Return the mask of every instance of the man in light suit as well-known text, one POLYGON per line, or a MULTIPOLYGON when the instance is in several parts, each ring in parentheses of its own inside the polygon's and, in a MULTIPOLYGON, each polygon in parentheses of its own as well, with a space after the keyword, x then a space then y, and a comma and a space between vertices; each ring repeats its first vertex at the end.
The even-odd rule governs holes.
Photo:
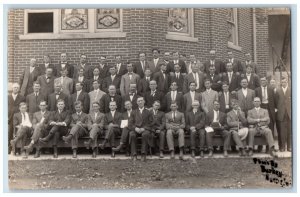
POLYGON ((196 82, 196 92, 202 92, 204 89, 204 77, 203 73, 200 73, 199 70, 199 66, 197 64, 193 64, 192 67, 192 72, 186 75, 184 79, 183 90, 183 92, 184 94, 188 92, 189 90, 189 84, 192 82, 196 82))
POLYGON ((175 81, 173 81, 170 86, 171 91, 167 93, 165 97, 164 96, 165 102, 165 111, 168 112, 172 110, 169 107, 174 100, 177 104, 178 108, 177 110, 181 112, 185 112, 184 111, 183 107, 185 107, 183 104, 183 95, 182 93, 177 91, 177 82, 175 81))
POLYGON ((202 111, 203 110, 207 108, 204 102, 202 102, 202 97, 201 93, 199 93, 195 91, 196 87, 196 84, 193 80, 191 83, 190 81, 189 87, 190 91, 185 94, 184 93, 183 100, 183 109, 185 112, 186 113, 190 112, 192 109, 192 104, 194 100, 198 100, 201 104, 202 111))
POLYGON ((87 55, 85 54, 80 54, 80 62, 74 69, 74 74, 73 78, 77 78, 78 77, 78 73, 79 69, 83 68, 83 74, 84 78, 89 79, 91 79, 93 74, 92 75, 92 70, 91 66, 87 64, 87 55))
POLYGON ((73 93, 73 81, 71 77, 70 79, 67 75, 67 71, 68 73, 67 69, 64 69, 60 70, 60 72, 61 76, 57 78, 54 80, 54 84, 58 83, 59 82, 61 83, 62 87, 62 92, 69 96, 73 93))
MULTIPOLYGON (((142 53, 139 53, 139 62, 136 64, 135 65, 133 68, 133 72, 140 76, 142 78, 144 77, 144 73, 146 68, 149 68, 148 62, 146 60, 146 54, 144 52, 140 52, 142 53)), ((128 62, 127 64, 127 71, 128 69, 128 62)), ((132 72, 132 68, 131 71, 129 72, 132 72)))
POLYGON ((195 100, 192 104, 193 109, 192 111, 187 113, 186 118, 186 130, 190 133, 191 147, 191 157, 195 157, 196 142, 196 138, 197 134, 199 136, 200 154, 201 157, 204 157, 205 134, 205 129, 204 131, 205 123, 205 115, 204 113, 200 111, 200 102, 197 100, 195 100))
POLYGON ((75 111, 76 112, 71 115, 71 121, 70 125, 71 129, 69 133, 66 135, 62 137, 64 142, 68 145, 71 141, 71 146, 73 153, 72 157, 75 158, 77 158, 78 138, 83 136, 87 134, 88 132, 88 114, 84 113, 82 110, 83 106, 81 100, 80 102, 79 100, 74 103, 75 111))
POLYGON ((178 87, 177 91, 179 92, 183 92, 183 87, 185 74, 184 76, 183 73, 180 72, 181 67, 180 66, 179 64, 175 64, 174 67, 174 75, 172 76, 170 76, 170 83, 174 82, 174 81, 176 82, 178 87))
POLYGON ((43 100, 39 102, 39 107, 40 111, 34 113, 33 116, 32 125, 33 129, 33 133, 31 137, 31 141, 29 145, 24 147, 26 150, 26 155, 29 155, 30 151, 31 153, 33 149, 33 147, 36 143, 36 152, 34 156, 34 158, 36 158, 40 157, 40 146, 38 142, 39 138, 41 138, 47 135, 47 127, 49 123, 49 119, 51 114, 48 110, 47 112, 47 102, 43 100))
POLYGON ((71 106, 72 112, 75 112, 76 110, 74 104, 77 101, 81 101, 82 109, 82 111, 86 114, 90 113, 89 112, 90 103, 90 99, 88 93, 87 93, 82 90, 83 86, 83 84, 79 82, 77 82, 76 85, 76 91, 75 93, 71 95, 71 106))
POLYGON ((59 81, 55 84, 54 91, 55 89, 54 93, 53 93, 49 95, 47 100, 48 102, 48 110, 51 111, 56 111, 57 109, 57 103, 60 99, 64 100, 66 110, 70 110, 72 105, 71 105, 70 101, 70 97, 62 92, 61 90, 62 88, 60 81, 59 81))
POLYGON ((173 102, 170 107, 171 109, 171 111, 165 115, 166 122, 167 138, 167 142, 169 150, 171 153, 171 159, 173 159, 175 158, 174 153, 174 135, 178 136, 178 145, 179 143, 180 154, 179 159, 183 161, 184 138, 185 140, 184 135, 185 121, 184 114, 180 112, 177 111, 178 106, 177 106, 176 102, 173 102))
POLYGON ((260 81, 258 75, 257 75, 254 73, 252 71, 253 67, 252 69, 251 65, 247 65, 246 68, 246 72, 244 78, 246 78, 248 82, 248 88, 254 90, 260 86, 260 81))
POLYGON ((112 66, 115 67, 115 74, 119 77, 120 77, 127 73, 127 68, 126 64, 123 64, 122 61, 122 56, 120 55, 116 55, 115 57, 115 61, 116 61, 114 65, 112 66))
POLYGON ((246 154, 245 150, 246 148, 243 142, 246 138, 248 134, 248 130, 247 125, 248 127, 247 120, 245 117, 245 113, 242 111, 241 110, 236 99, 232 99, 231 101, 231 105, 232 109, 231 111, 227 113, 227 123, 229 132, 230 132, 235 143, 238 147, 240 156, 245 156, 246 154))
MULTIPOLYGON (((120 88, 121 78, 122 74, 121 76, 116 74, 116 68, 113 66, 112 65, 109 69, 109 71, 110 75, 103 80, 102 86, 102 90, 107 93, 108 93, 108 89, 110 85, 114 85, 116 88, 117 94, 120 94, 120 88)), ((125 66, 124 64, 123 66, 125 66)), ((127 72, 127 69, 126 70, 127 72)))
POLYGON ((229 86, 229 90, 232 94, 236 94, 236 92, 240 87, 240 76, 242 75, 237 73, 239 72, 234 72, 233 70, 233 66, 231 62, 228 62, 226 65, 226 73, 223 73, 222 77, 222 81, 225 82, 225 81, 227 82, 229 86))
POLYGON ((93 88, 94 90, 88 93, 90 100, 90 111, 91 113, 92 106, 94 102, 100 103, 100 101, 103 95, 104 96, 106 93, 102 91, 99 89, 100 85, 98 81, 99 80, 94 80, 93 83, 93 88))
POLYGON ((129 93, 130 85, 131 84, 139 84, 140 78, 139 74, 134 73, 133 71, 133 67, 132 63, 128 62, 127 65, 127 67, 128 73, 124 74, 121 78, 120 89, 121 96, 123 97, 129 93))
POLYGON ((275 104, 277 109, 276 118, 277 123, 279 130, 278 128, 278 132, 279 150, 282 152, 286 150, 286 145, 287 147, 287 151, 291 152, 292 148, 292 137, 291 122, 292 118, 291 113, 291 89, 288 85, 288 81, 286 78, 282 78, 281 81, 281 87, 277 88, 275 100, 276 100, 275 104))
POLYGON ((252 72, 256 74, 257 75, 259 75, 259 71, 258 66, 255 62, 252 62, 251 54, 249 53, 245 53, 245 55, 246 61, 244 62, 242 62, 242 67, 244 71, 245 74, 247 65, 250 65, 252 68, 252 72))
POLYGON ((247 88, 248 84, 247 78, 246 80, 245 78, 241 80, 241 84, 242 88, 241 89, 237 91, 237 97, 238 103, 242 111, 246 113, 246 117, 247 116, 247 112, 253 108, 254 107, 253 102, 253 100, 255 96, 255 91, 251 89, 247 88))
POLYGON ((28 112, 32 114, 38 111, 39 111, 39 105, 40 101, 45 100, 48 98, 45 95, 41 94, 40 89, 40 85, 37 81, 33 83, 33 88, 34 92, 28 95, 27 94, 26 101, 28 108, 28 112))
MULTIPOLYGON (((234 73, 238 73, 236 74, 239 75, 244 72, 243 67, 241 61, 233 57, 235 56, 233 55, 232 51, 228 51, 228 60, 227 58, 224 62, 226 66, 229 62, 230 63, 232 64, 232 68, 234 73)), ((225 70, 228 72, 228 69, 225 70)))
POLYGON ((205 107, 203 109, 205 113, 209 113, 208 112, 213 110, 214 106, 214 101, 219 99, 219 93, 211 89, 211 84, 212 86, 210 79, 206 79, 204 83, 206 89, 202 94, 202 104, 203 102, 205 107))
POLYGON ((157 83, 157 87, 158 91, 160 91, 164 93, 165 96, 166 91, 167 93, 169 89, 169 85, 170 81, 169 76, 166 72, 167 69, 166 64, 161 64, 160 67, 160 71, 155 73, 154 72, 153 78, 157 83))
POLYGON ((93 152, 92 155, 93 158, 96 158, 98 147, 97 149, 98 142, 97 144, 98 135, 103 132, 104 126, 104 119, 105 115, 99 111, 100 107, 100 106, 99 102, 95 101, 92 104, 92 109, 88 116, 88 125, 87 123, 89 133, 89 137, 88 141, 85 141, 84 143, 88 150, 91 146, 93 152))
POLYGON ((155 80, 151 80, 153 81, 150 81, 150 91, 149 91, 146 93, 144 98, 145 102, 145 107, 149 110, 151 110, 153 105, 154 101, 158 100, 162 103, 161 108, 164 109, 164 103, 163 105, 164 99, 164 94, 160 91, 157 88, 157 82, 155 80))
POLYGON ((20 93, 21 95, 26 97, 29 94, 33 92, 33 82, 37 80, 38 76, 42 75, 41 74, 40 68, 36 66, 36 59, 34 58, 33 57, 30 61, 30 66, 25 68, 21 75, 19 79, 20 89, 20 93))
POLYGON ((49 95, 54 92, 54 81, 55 79, 53 73, 53 68, 49 67, 45 69, 46 74, 42 75, 37 78, 37 82, 40 84, 41 88, 41 94, 42 94, 48 97, 48 95, 49 95))
POLYGON ((219 60, 216 59, 216 52, 215 50, 211 50, 209 53, 210 55, 210 59, 206 62, 204 64, 204 72, 208 74, 209 74, 209 67, 211 66, 215 66, 216 72, 217 75, 226 71, 225 66, 223 62, 219 60))
POLYGON ((158 66, 162 63, 164 63, 164 61, 163 60, 159 58, 160 50, 156 48, 154 48, 153 50, 152 48, 153 59, 150 61, 148 61, 148 64, 151 71, 152 74, 153 72, 153 74, 160 71, 160 66, 158 66))
POLYGON ((274 157, 278 157, 275 151, 274 141, 272 133, 268 126, 270 120, 269 115, 267 110, 260 107, 261 103, 261 101, 259 97, 255 97, 253 101, 254 107, 254 108, 248 111, 248 113, 247 118, 249 126, 249 136, 248 140, 249 152, 248 151, 249 156, 253 156, 254 138, 256 134, 260 134, 264 136, 270 149, 270 155, 274 157))
POLYGON ((58 65, 55 66, 56 74, 57 74, 56 77, 61 77, 61 70, 65 70, 66 68, 67 72, 67 77, 71 78, 72 79, 74 75, 74 66, 70 64, 67 60, 68 59, 67 54, 68 53, 61 53, 60 57, 60 61, 58 65))
POLYGON ((39 65, 40 70, 42 75, 44 75, 45 74, 47 69, 50 68, 52 69, 53 75, 54 76, 56 76, 56 70, 55 66, 51 63, 51 59, 49 54, 45 54, 43 57, 43 64, 39 65))
POLYGON ((144 78, 140 79, 138 88, 138 94, 142 96, 145 96, 146 92, 150 91, 150 87, 149 85, 150 81, 154 78, 152 78, 152 74, 150 68, 146 68, 145 71, 144 78))

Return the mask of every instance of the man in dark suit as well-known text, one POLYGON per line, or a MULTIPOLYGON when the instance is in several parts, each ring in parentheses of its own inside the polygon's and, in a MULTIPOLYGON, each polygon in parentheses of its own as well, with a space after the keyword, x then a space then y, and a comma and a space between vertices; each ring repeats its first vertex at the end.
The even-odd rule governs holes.
POLYGON ((196 82, 196 92, 200 93, 201 92, 204 90, 204 80, 205 76, 200 72, 199 71, 199 67, 198 65, 193 63, 192 66, 192 72, 186 75, 184 79, 183 89, 183 93, 186 94, 188 91, 189 93, 189 86, 191 82, 196 82))
POLYGON ((206 117, 206 124, 205 128, 206 132, 206 141, 209 151, 209 155, 207 156, 212 157, 213 155, 213 148, 212 144, 213 138, 216 135, 221 135, 224 141, 224 148, 223 146, 224 153, 224 157, 225 157, 229 156, 227 150, 229 149, 230 143, 231 134, 230 133, 227 129, 226 114, 220 111, 219 112, 220 106, 220 105, 218 101, 214 101, 214 105, 213 110, 209 111, 206 117))
MULTIPOLYGON (((116 74, 116 69, 113 65, 111 68, 110 66, 109 73, 110 71, 110 76, 106 77, 103 81, 102 86, 102 90, 107 93, 108 93, 108 89, 110 85, 114 85, 116 88, 117 93, 120 94, 120 88, 121 78, 122 74, 121 76, 116 74)), ((126 71, 127 73, 127 68, 126 71)))
POLYGON ((73 78, 78 78, 79 74, 79 69, 83 69, 83 75, 85 79, 91 79, 93 74, 92 75, 92 70, 91 66, 87 64, 87 55, 85 54, 80 54, 80 62, 74 69, 74 74, 73 78))
POLYGON ((292 121, 291 112, 291 89, 288 85, 288 81, 286 78, 282 78, 281 81, 281 86, 277 89, 275 99, 275 105, 277 109, 276 116, 276 120, 278 127, 278 133, 279 149, 281 152, 285 151, 287 145, 287 151, 291 152, 292 148, 292 141, 291 119, 292 121))
POLYGON ((167 68, 165 64, 161 64, 160 66, 161 70, 158 72, 154 73, 153 77, 153 81, 154 80, 156 81, 158 86, 157 85, 157 90, 162 92, 164 93, 168 92, 169 88, 169 84, 170 80, 169 81, 169 76, 166 72, 167 68))
POLYGON ((53 68, 49 67, 47 68, 46 69, 46 74, 42 75, 37 78, 37 82, 40 84, 41 88, 40 93, 48 97, 48 95, 49 95, 54 92, 54 79, 55 79, 53 75, 53 68))
POLYGON ((137 99, 138 109, 134 110, 131 114, 128 125, 128 129, 130 130, 129 136, 129 143, 131 146, 131 155, 134 161, 135 160, 137 159, 137 153, 136 149, 137 141, 137 135, 141 135, 142 139, 142 145, 141 149, 142 159, 144 161, 146 161, 146 156, 148 148, 149 141, 150 135, 152 129, 151 126, 153 121, 152 117, 150 113, 144 106, 145 102, 143 97, 140 97, 137 99))
POLYGON ((127 69, 127 68, 126 64, 123 64, 122 61, 122 56, 120 55, 116 55, 115 58, 116 61, 114 65, 113 66, 115 67, 116 71, 117 72, 115 72, 117 76, 121 77, 122 76, 128 72, 127 69))
POLYGON ((85 72, 84 68, 79 67, 81 68, 77 69, 76 70, 77 74, 75 78, 73 78, 73 90, 76 90, 76 85, 78 82, 82 84, 83 86, 82 90, 87 93, 91 92, 90 91, 90 86, 92 86, 91 81, 94 79, 88 79, 85 75, 84 77, 84 72, 85 72))
POLYGON ((226 71, 225 66, 223 62, 219 60, 216 59, 216 54, 215 50, 211 50, 210 53, 210 59, 206 62, 204 64, 204 72, 208 74, 209 74, 209 67, 211 66, 215 66, 216 71, 215 75, 216 73, 217 75, 226 71))
POLYGON ((137 102, 137 98, 141 95, 138 95, 137 90, 137 84, 133 83, 131 83, 129 87, 129 91, 125 96, 124 94, 123 101, 130 101, 132 104, 132 109, 134 110, 138 108, 137 102))
POLYGON ((61 85, 58 81, 55 85, 55 92, 49 95, 48 98, 48 110, 51 111, 56 111, 57 109, 57 101, 60 100, 64 100, 64 103, 66 110, 70 110, 71 109, 71 105, 69 96, 65 94, 61 91, 61 85))
POLYGON ((222 83, 221 80, 222 80, 220 75, 216 75, 215 72, 215 68, 214 66, 210 66, 209 69, 209 73, 210 74, 206 75, 205 80, 208 79, 210 80, 211 84, 211 89, 215 91, 220 92, 221 90, 222 83))
POLYGON ((92 109, 88 116, 88 125, 87 123, 89 133, 89 137, 88 141, 85 141, 84 143, 88 150, 89 149, 91 145, 92 149, 93 152, 91 157, 96 158, 97 152, 98 143, 97 142, 98 136, 102 131, 103 133, 104 125, 104 119, 105 115, 104 114, 100 112, 100 104, 97 102, 93 102, 92 105, 92 109))
POLYGON ((103 95, 101 99, 100 100, 100 110, 102 113, 106 113, 110 112, 109 105, 110 102, 112 101, 116 101, 117 107, 117 111, 121 112, 122 110, 122 99, 120 95, 116 94, 116 87, 114 85, 110 85, 108 89, 108 94, 103 95))
POLYGON ((251 89, 248 88, 248 82, 245 78, 241 80, 241 84, 242 88, 241 89, 237 91, 237 97, 238 103, 242 111, 244 111, 246 114, 247 117, 247 112, 253 108, 254 107, 253 102, 253 100, 255 96, 255 91, 251 89))
POLYGON ((186 106, 183 106, 183 95, 182 93, 177 91, 177 83, 176 81, 172 81, 170 87, 171 91, 167 93, 165 97, 164 96, 165 110, 163 111, 168 112, 172 110, 168 107, 171 106, 172 101, 173 102, 176 102, 178 107, 177 111, 184 112, 184 109, 182 109, 186 106))
POLYGON ((32 115, 26 112, 27 108, 27 107, 26 103, 22 102, 21 102, 19 106, 19 108, 20 112, 16 113, 13 118, 13 125, 15 132, 13 136, 15 137, 10 141, 10 144, 12 148, 13 155, 15 155, 15 149, 16 143, 20 141, 21 143, 21 153, 24 159, 25 158, 26 158, 25 150, 24 147, 28 137, 31 136, 32 128, 32 115))
POLYGON ((36 144, 36 152, 34 156, 34 158, 36 158, 40 157, 40 147, 38 143, 39 138, 41 138, 45 136, 47 131, 47 127, 49 123, 49 119, 51 114, 48 110, 47 112, 47 102, 43 100, 39 102, 39 107, 40 111, 35 112, 33 115, 32 125, 33 129, 33 133, 31 137, 31 141, 29 145, 24 147, 26 150, 26 155, 29 155, 30 151, 31 153, 35 144, 36 144))
POLYGON ((75 109, 76 112, 71 115, 71 121, 70 125, 71 129, 69 133, 65 136, 62 137, 65 143, 68 144, 71 142, 71 144, 73 152, 73 158, 77 158, 78 138, 83 136, 87 134, 88 132, 88 115, 82 111, 83 106, 81 100, 80 102, 79 100, 74 103, 75 109))
POLYGON ((175 64, 174 67, 174 75, 172 76, 170 76, 170 83, 174 82, 175 81, 177 83, 178 87, 177 91, 179 92, 183 92, 184 76, 186 75, 183 75, 180 71, 181 68, 179 64, 175 64))
POLYGON ((146 60, 146 54, 144 52, 140 52, 142 53, 139 53, 139 62, 136 64, 135 65, 133 71, 133 72, 137 74, 142 78, 144 77, 144 73, 146 68, 149 68, 148 62, 146 60))
POLYGON ((245 53, 245 55, 246 61, 242 63, 242 67, 244 71, 245 74, 246 70, 246 68, 249 64, 252 68, 252 72, 256 74, 257 75, 259 75, 259 71, 258 66, 255 62, 252 62, 251 54, 249 53, 245 53))
POLYGON ((233 66, 231 62, 230 62, 226 64, 226 71, 228 72, 223 73, 222 78, 222 82, 224 82, 226 81, 229 86, 229 90, 232 94, 236 94, 236 92, 240 87, 240 78, 241 74, 236 74, 238 73, 233 71, 233 66))
POLYGON ((156 136, 159 140, 159 148, 160 158, 162 158, 164 157, 163 153, 165 145, 165 123, 165 114, 161 111, 159 111, 160 107, 160 101, 156 100, 153 104, 152 110, 150 110, 150 114, 151 114, 153 121, 151 128, 152 126, 152 131, 150 137, 151 144, 151 148, 153 148, 157 147, 156 136))
POLYGON ((163 102, 164 96, 162 92, 157 89, 157 84, 155 80, 151 80, 153 81, 150 81, 150 91, 148 91, 145 95, 144 99, 145 101, 145 106, 148 110, 152 110, 151 109, 153 105, 154 101, 159 100, 162 104, 162 109, 164 109, 164 105, 163 102))
MULTIPOLYGON (((226 66, 229 62, 230 63, 232 64, 232 68, 233 72, 238 74, 239 75, 244 72, 243 67, 241 61, 233 57, 235 56, 233 55, 232 51, 228 51, 228 57, 224 62, 226 66)), ((225 70, 228 72, 228 69, 225 70)))
POLYGON ((106 57, 104 56, 100 56, 100 59, 99 66, 95 66, 99 68, 99 76, 102 80, 106 77, 109 76, 109 67, 106 62, 106 57))
POLYGON ((195 155, 196 143, 196 138, 197 134, 199 136, 200 148, 200 156, 203 157, 204 157, 205 134, 205 129, 204 131, 205 123, 205 115, 204 113, 200 111, 200 104, 198 100, 195 100, 192 104, 193 111, 187 113, 186 116, 186 130, 190 133, 191 151, 191 155, 194 159, 195 155))
POLYGON ((68 59, 67 57, 67 53, 61 53, 60 57, 60 61, 58 65, 56 65, 56 67, 57 77, 61 77, 61 70, 67 69, 65 70, 67 70, 67 77, 72 78, 73 78, 74 74, 74 66, 70 64, 67 60, 68 59))
MULTIPOLYGON (((112 148, 115 147, 115 136, 117 136, 121 134, 121 130, 120 128, 122 119, 122 115, 120 112, 116 111, 117 107, 117 105, 116 101, 111 101, 109 104, 109 106, 110 112, 106 113, 104 119, 104 129, 102 135, 105 135, 104 140, 102 144, 99 144, 99 147, 103 150, 106 144, 106 143, 110 142, 110 145, 112 148)), ((112 157, 115 157, 115 154, 113 150, 112 151, 112 157)))
POLYGON ((164 63, 164 62, 160 57, 159 59, 160 50, 156 48, 152 49, 153 60, 152 58, 151 61, 148 62, 149 68, 152 74, 153 73, 160 71, 160 66, 158 66, 162 63, 164 63))
POLYGON ((33 84, 33 88, 34 92, 28 95, 27 94, 26 101, 28 108, 28 112, 32 114, 38 111, 39 111, 39 105, 40 101, 45 100, 48 98, 45 95, 41 94, 40 89, 40 84, 38 82, 34 82, 33 84))
POLYGON ((246 78, 248 82, 248 88, 254 90, 260 86, 260 81, 258 75, 256 75, 256 74, 252 72, 252 68, 251 65, 247 65, 246 68, 246 72, 244 78, 246 78))
POLYGON ((45 73, 47 69, 48 68, 52 68, 53 74, 53 76, 56 76, 57 75, 55 66, 51 63, 50 55, 48 54, 47 54, 43 56, 43 64, 39 65, 39 67, 41 71, 42 76, 44 73, 45 75, 45 73))
POLYGON ((88 93, 87 93, 82 90, 83 84, 79 82, 77 82, 76 85, 76 91, 75 93, 71 95, 71 106, 72 112, 76 112, 74 111, 76 110, 74 104, 77 101, 81 101, 82 109, 82 111, 86 114, 90 113, 89 112, 90 103, 90 99, 88 93))
POLYGON ((187 113, 192 110, 192 104, 194 100, 198 100, 201 104, 202 111, 203 111, 207 108, 204 102, 202 102, 202 95, 199 93, 195 91, 196 87, 196 83, 194 82, 190 82, 189 87, 190 91, 183 95, 183 106, 182 108, 185 113, 187 113))
MULTIPOLYGON (((165 52, 163 58, 163 62, 161 63, 164 63, 166 66, 166 73, 169 74, 172 62, 171 64, 171 53, 169 52, 165 52)), ((162 64, 157 64, 159 65, 159 72, 160 70, 160 65, 162 64)))
POLYGON ((56 158, 58 157, 57 149, 57 145, 59 140, 61 136, 65 136, 68 132, 68 127, 71 121, 71 116, 67 110, 65 110, 65 104, 64 100, 60 99, 57 102, 57 110, 54 112, 52 114, 50 118, 48 126, 50 129, 49 133, 46 137, 42 138, 39 139, 39 142, 43 144, 46 143, 52 139, 52 143, 54 152, 53 157, 56 158))
POLYGON ((180 72, 185 74, 187 73, 186 69, 186 65, 184 61, 179 59, 179 52, 174 52, 173 55, 173 59, 174 60, 170 61, 168 69, 169 69, 168 72, 169 73, 170 71, 171 76, 173 75, 175 71, 174 66, 174 65, 178 64, 180 67, 180 72))
POLYGON ((145 71, 144 78, 140 79, 138 88, 138 94, 144 97, 146 93, 146 92, 150 91, 150 89, 149 84, 152 79, 151 75, 152 75, 150 68, 146 68, 145 71))
POLYGON ((219 94, 220 109, 219 110, 224 113, 229 113, 227 112, 231 111, 231 103, 230 105, 232 98, 236 95, 230 93, 228 88, 230 87, 228 85, 226 80, 224 83, 223 81, 222 87, 223 91, 220 93, 219 94))
POLYGON ((30 66, 25 68, 21 75, 19 79, 20 89, 20 93, 21 95, 26 97, 29 94, 33 92, 33 82, 37 80, 38 76, 42 75, 41 74, 40 68, 36 66, 36 59, 32 58, 30 61, 30 66))
POLYGON ((93 83, 96 79, 97 80, 100 86, 99 85, 99 90, 100 88, 103 92, 103 80, 107 77, 109 76, 109 71, 108 73, 109 68, 107 68, 107 70, 108 74, 104 76, 101 76, 101 69, 98 67, 94 67, 93 70, 93 75, 91 79, 89 81, 88 79, 88 83, 87 87, 88 85, 87 89, 89 93, 90 92, 94 90, 93 83))
MULTIPOLYGON (((8 120, 9 130, 9 134, 8 138, 9 142, 12 140, 13 136, 13 115, 18 112, 19 112, 19 105, 21 102, 25 102, 25 97, 19 94, 20 87, 18 83, 14 83, 12 86, 12 94, 9 94, 8 97, 8 120)), ((9 144, 9 154, 11 151, 11 147, 9 144)))

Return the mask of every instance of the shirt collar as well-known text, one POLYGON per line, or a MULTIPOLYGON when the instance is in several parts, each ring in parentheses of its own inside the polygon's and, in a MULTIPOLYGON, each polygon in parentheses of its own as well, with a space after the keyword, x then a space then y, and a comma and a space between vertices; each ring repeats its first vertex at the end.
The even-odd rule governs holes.
POLYGON ((256 111, 257 110, 260 110, 260 107, 256 107, 258 108, 255 107, 256 111))

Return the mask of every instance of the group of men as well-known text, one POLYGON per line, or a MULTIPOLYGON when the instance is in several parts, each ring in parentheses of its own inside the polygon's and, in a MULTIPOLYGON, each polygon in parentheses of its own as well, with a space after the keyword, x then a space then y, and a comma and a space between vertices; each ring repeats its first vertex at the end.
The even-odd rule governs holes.
POLYGON ((252 62, 250 54, 246 54, 246 61, 242 62, 233 57, 232 52, 228 52, 228 57, 224 62, 216 59, 215 50, 210 51, 210 59, 203 64, 194 55, 190 55, 190 62, 185 61, 186 56, 175 51, 172 55, 168 52, 164 53, 163 59, 159 58, 160 50, 152 49, 153 59, 146 61, 146 53, 140 53, 138 63, 127 62, 124 64, 120 55, 115 56, 115 62, 109 66, 105 63, 107 57, 101 56, 99 65, 88 65, 86 54, 81 54, 79 64, 74 66, 68 62, 67 54, 62 52, 60 64, 55 65, 51 64, 50 57, 45 54, 43 64, 37 66, 36 59, 30 59, 30 66, 25 69, 18 83, 13 83, 13 91, 9 96, 9 139, 13 154, 17 143, 21 143, 21 153, 26 157, 36 147, 35 157, 39 157, 41 149, 45 143, 51 142, 53 146, 54 158, 58 157, 57 146, 60 139, 67 144, 71 143, 74 158, 77 158, 78 139, 83 136, 89 136, 88 140, 84 142, 85 146, 93 152, 92 156, 96 157, 99 148, 111 147, 113 155, 125 147, 129 147, 132 158, 136 161, 137 155, 137 139, 141 138, 141 158, 145 160, 149 149, 158 148, 160 158, 164 157, 165 139, 172 159, 174 156, 174 137, 178 137, 179 158, 183 159, 185 143, 185 134, 190 136, 191 157, 195 157, 199 145, 200 157, 204 157, 204 150, 208 149, 209 157, 213 156, 213 138, 217 135, 222 136, 224 156, 228 157, 232 139, 238 148, 241 156, 253 154, 254 140, 255 135, 259 134, 265 137, 271 155, 276 156, 273 136, 275 122, 277 127, 280 151, 291 150, 291 90, 288 84, 288 79, 282 78, 280 87, 269 86, 266 77, 258 77, 258 66, 252 62), (99 145, 97 141, 99 135, 104 137, 104 141, 99 145), (120 143, 115 143, 116 136, 121 136, 120 143), (31 137, 30 144, 26 145, 27 137, 31 137))

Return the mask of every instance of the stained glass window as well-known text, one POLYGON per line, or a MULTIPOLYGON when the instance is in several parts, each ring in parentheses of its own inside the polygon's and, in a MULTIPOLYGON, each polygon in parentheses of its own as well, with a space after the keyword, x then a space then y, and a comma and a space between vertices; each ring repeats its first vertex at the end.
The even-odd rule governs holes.
POLYGON ((96 11, 97 29, 105 30, 110 29, 120 29, 121 18, 120 13, 120 9, 97 9, 96 11))
POLYGON ((188 9, 186 8, 171 8, 170 10, 169 8, 168 19, 168 32, 173 32, 189 34, 189 18, 188 9))
POLYGON ((88 9, 62 9, 61 12, 61 30, 83 30, 88 29, 88 9))

